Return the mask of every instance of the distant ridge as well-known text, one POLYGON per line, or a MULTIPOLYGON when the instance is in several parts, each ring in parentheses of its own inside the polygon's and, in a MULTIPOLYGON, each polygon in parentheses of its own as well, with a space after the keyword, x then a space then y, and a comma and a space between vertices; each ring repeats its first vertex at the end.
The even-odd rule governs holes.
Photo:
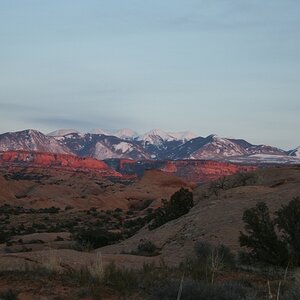
POLYGON ((99 160, 110 159, 155 160, 197 160, 201 159, 240 163, 293 164, 300 164, 300 147, 289 151, 285 151, 281 149, 267 145, 254 145, 243 139, 224 138, 214 134, 205 137, 197 136, 191 132, 166 132, 160 129, 154 129, 144 134, 139 135, 134 131, 130 129, 121 129, 114 133, 109 133, 101 129, 96 129, 91 133, 81 133, 73 129, 60 129, 45 135, 38 131, 31 129, 22 131, 5 133, 0 135, 0 151, 20 150, 67 154, 74 154, 83 157, 91 157, 99 160))

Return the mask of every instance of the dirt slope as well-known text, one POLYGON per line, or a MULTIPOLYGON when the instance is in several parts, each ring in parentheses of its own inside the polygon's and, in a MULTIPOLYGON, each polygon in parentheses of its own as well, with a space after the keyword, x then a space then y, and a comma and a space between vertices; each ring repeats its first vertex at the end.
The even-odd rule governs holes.
POLYGON ((259 201, 265 201, 270 208, 271 212, 277 210, 282 204, 286 204, 295 197, 300 195, 300 167, 282 167, 284 168, 263 169, 256 172, 258 176, 258 183, 252 186, 243 186, 234 188, 221 192, 219 196, 211 196, 206 199, 200 197, 207 187, 204 187, 195 191, 195 200, 196 204, 187 215, 172 221, 150 232, 147 228, 142 229, 138 234, 127 240, 119 244, 106 247, 100 249, 102 253, 114 253, 129 252, 135 248, 141 240, 148 239, 152 241, 158 246, 162 248, 162 256, 167 262, 176 264, 192 252, 194 243, 199 240, 204 240, 213 243, 222 243, 235 250, 239 250, 239 245, 238 241, 239 231, 243 229, 242 215, 245 209, 252 207, 259 201))
POLYGON ((118 208, 127 209, 132 205, 137 205, 144 201, 153 202, 153 206, 157 206, 162 198, 168 198, 176 191, 182 187, 187 187, 191 186, 183 180, 173 175, 154 170, 145 172, 144 178, 127 181, 116 179, 104 178, 100 173, 71 171, 31 167, 23 168, 17 167, 6 169, 0 169, 0 197, 0 205, 7 204, 14 206, 22 206, 28 208, 42 208, 54 206, 63 209, 67 206, 71 206, 77 209, 88 209, 92 207, 100 208, 105 210, 118 208))

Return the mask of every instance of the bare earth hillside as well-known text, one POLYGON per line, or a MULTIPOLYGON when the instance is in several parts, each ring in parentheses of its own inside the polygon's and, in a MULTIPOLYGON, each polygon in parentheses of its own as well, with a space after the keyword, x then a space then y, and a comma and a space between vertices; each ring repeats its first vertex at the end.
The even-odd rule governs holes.
POLYGON ((180 178, 157 170, 147 171, 141 179, 136 178, 130 180, 114 178, 113 179, 107 178, 96 172, 74 172, 74 171, 27 167, 27 168, 16 167, 8 169, 2 169, 2 176, 0 176, 0 204, 7 204, 29 208, 44 208, 54 206, 62 209, 69 205, 77 209, 87 209, 94 207, 104 209, 114 209, 116 208, 127 209, 132 205, 145 201, 152 202, 156 208, 162 198, 168 198, 176 191, 182 187, 189 187, 190 185, 180 178))
POLYGON ((283 204, 287 203, 295 197, 300 195, 300 167, 282 167, 278 168, 264 169, 256 171, 258 176, 258 182, 254 185, 236 187, 225 191, 221 191, 218 196, 212 195, 207 198, 203 198, 203 194, 207 194, 209 189, 209 184, 196 190, 194 194, 196 204, 187 215, 172 221, 150 232, 147 228, 142 229, 138 234, 127 240, 119 244, 106 247, 98 250, 104 253, 111 253, 130 252, 142 240, 148 239, 154 242, 157 246, 162 248, 162 257, 168 262, 176 264, 190 254, 193 250, 194 243, 199 240, 204 240, 216 244, 222 243, 237 251, 239 247, 238 239, 239 233, 243 228, 242 216, 245 209, 252 207, 259 201, 265 201, 270 208, 272 213, 283 204))
MULTIPOLYGON (((239 250, 238 236, 243 227, 242 216, 245 209, 252 207, 259 201, 265 201, 272 212, 295 197, 300 195, 300 166, 282 167, 256 170, 252 173, 255 182, 230 188, 230 184, 224 189, 214 190, 211 182, 194 189, 194 207, 185 215, 150 231, 147 224, 133 236, 115 244, 89 251, 80 251, 73 249, 73 241, 69 232, 46 231, 29 234, 16 235, 10 239, 10 243, 0 244, 0 292, 17 285, 19 299, 32 299, 42 295, 52 300, 58 295, 64 299, 69 299, 75 292, 79 296, 83 289, 72 281, 60 281, 67 279, 50 277, 46 274, 35 279, 28 270, 46 270, 55 274, 80 274, 82 268, 97 270, 99 262, 105 267, 113 262, 118 266, 138 270, 151 263, 159 269, 161 265, 176 266, 187 258, 194 255, 193 248, 196 241, 202 240, 217 245, 222 243, 235 251, 239 250), (129 254, 134 252, 139 244, 148 240, 152 241, 159 250, 158 255, 153 257, 129 254), (28 279, 23 275, 28 274, 28 279)), ((39 170, 38 174, 43 177, 33 179, 10 178, 7 173, 0 177, 1 200, 2 204, 8 202, 14 206, 41 207, 45 204, 64 207, 71 204, 75 205, 76 209, 61 211, 55 214, 40 213, 36 210, 31 216, 28 212, 12 214, 7 223, 19 228, 23 223, 27 229, 29 218, 39 225, 46 216, 49 227, 52 223, 66 222, 70 217, 80 219, 83 224, 94 218, 95 221, 106 213, 99 208, 108 207, 124 207, 122 218, 126 215, 128 207, 150 199, 152 200, 148 207, 154 208, 160 205, 160 198, 168 198, 182 186, 189 187, 182 179, 159 171, 147 171, 142 179, 129 183, 120 182, 114 183, 106 179, 96 177, 90 178, 88 174, 81 173, 77 174, 52 170, 46 173, 39 170), (84 210, 83 203, 87 206, 95 205, 99 210, 84 210)), ((107 288, 104 299, 116 299, 115 294, 107 288)), ((225 179, 226 183, 235 182, 239 175, 234 175, 225 179)), ((23 176, 37 176, 36 172, 29 173, 27 169, 23 176)), ((133 219, 143 212, 137 209, 133 219)), ((141 297, 133 298, 129 299, 144 299, 141 297)), ((242 274, 234 274, 238 277, 242 274)))

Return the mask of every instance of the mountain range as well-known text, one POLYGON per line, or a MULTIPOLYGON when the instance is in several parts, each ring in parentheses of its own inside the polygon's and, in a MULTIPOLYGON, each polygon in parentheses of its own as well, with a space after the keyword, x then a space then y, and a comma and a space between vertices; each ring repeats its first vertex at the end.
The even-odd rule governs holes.
POLYGON ((210 135, 206 137, 197 136, 191 132, 176 132, 170 133, 159 129, 155 129, 141 135, 130 129, 122 129, 114 133, 109 133, 100 129, 96 129, 89 133, 81 133, 72 129, 62 129, 46 134, 44 134, 36 130, 31 129, 22 131, 4 133, 0 135, 0 152, 15 150, 36 151, 63 154, 71 154, 83 157, 91 157, 99 160, 112 159, 151 160, 180 160, 184 159, 189 160, 214 160, 231 162, 252 163, 300 163, 300 147, 287 151, 274 147, 266 145, 254 145, 243 139, 235 139, 223 138, 216 135, 210 135))

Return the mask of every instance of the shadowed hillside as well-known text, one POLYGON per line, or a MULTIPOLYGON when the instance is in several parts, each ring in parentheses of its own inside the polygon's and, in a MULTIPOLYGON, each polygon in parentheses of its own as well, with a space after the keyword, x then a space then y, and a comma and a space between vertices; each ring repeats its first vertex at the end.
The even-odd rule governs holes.
MULTIPOLYGON (((103 172, 98 172, 98 170, 86 172, 67 169, 45 168, 45 166, 36 167, 20 166, 16 166, 11 165, 1 167, 0 184, 0 205, 5 204, 30 208, 44 208, 53 206, 63 209, 68 206, 78 209, 88 209, 92 207, 104 209, 128 209, 133 205, 138 205, 146 201, 156 207, 159 205, 161 199, 170 197, 175 191, 182 187, 188 187, 192 186, 180 178, 157 170, 148 170, 142 178, 132 178, 129 180, 125 177, 107 177, 103 176, 103 172)), ((117 173, 111 169, 112 174, 117 173)))
MULTIPOLYGON (((270 208, 272 213, 283 204, 287 203, 295 197, 300 195, 300 167, 282 167, 280 168, 263 169, 255 172, 255 183, 244 186, 238 186, 226 189, 219 188, 217 196, 211 182, 200 188, 194 190, 194 198, 196 205, 191 209, 189 213, 158 228, 150 231, 146 228, 142 229, 137 235, 119 244, 100 249, 105 253, 119 253, 123 251, 130 252, 141 239, 147 239, 153 241, 157 246, 162 248, 162 257, 167 261, 171 263, 176 263, 193 251, 193 247, 196 241, 204 240, 214 244, 218 244, 222 243, 234 250, 239 250, 239 243, 238 241, 239 231, 243 230, 242 216, 245 209, 252 207, 259 201, 265 201, 270 208)), ((236 180, 237 175, 228 178, 228 182, 236 180)))

